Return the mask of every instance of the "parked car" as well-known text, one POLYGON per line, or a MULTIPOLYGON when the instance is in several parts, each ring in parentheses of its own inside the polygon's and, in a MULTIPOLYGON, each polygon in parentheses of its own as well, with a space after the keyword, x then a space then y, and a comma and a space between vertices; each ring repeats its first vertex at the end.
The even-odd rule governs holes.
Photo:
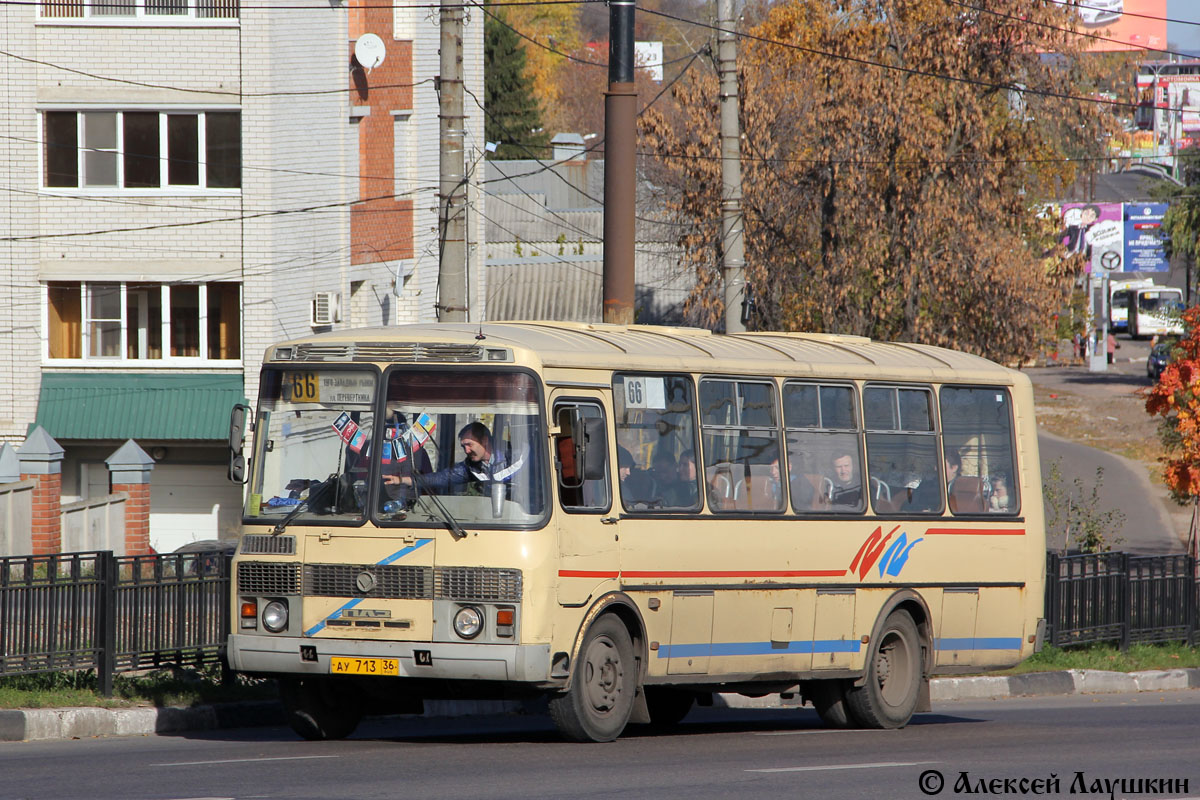
POLYGON ((214 575, 219 573, 223 559, 230 557, 235 553, 238 544, 237 540, 200 540, 181 546, 173 552, 177 554, 185 554, 192 557, 183 559, 180 569, 182 574, 197 575, 214 575))
POLYGON ((1151 350, 1147 359, 1147 376, 1152 381, 1157 381, 1160 374, 1171 359, 1173 349, 1178 345, 1178 339, 1168 338, 1157 343, 1151 350))

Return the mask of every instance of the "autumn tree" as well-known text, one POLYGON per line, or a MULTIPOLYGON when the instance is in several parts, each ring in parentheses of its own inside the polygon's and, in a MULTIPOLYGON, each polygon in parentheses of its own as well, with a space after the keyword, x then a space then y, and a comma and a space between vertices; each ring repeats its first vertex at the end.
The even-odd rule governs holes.
MULTIPOLYGON (((758 304, 757 327, 835 332, 946 345, 1006 360, 1029 354, 1070 287, 1071 269, 1053 251, 1054 224, 1038 216, 1037 207, 1074 178, 1073 157, 1100 154, 1104 131, 1116 124, 1108 105, 1092 100, 1118 63, 1087 58, 1072 31, 1073 10, 1037 0, 1011 0, 992 12, 949 0, 782 0, 747 12, 753 23, 739 41, 746 273, 758 304)), ((674 108, 651 107, 642 117, 643 149, 657 154, 646 170, 681 232, 677 241, 698 279, 688 305, 695 318, 715 327, 722 315, 718 98, 715 70, 691 71, 673 89, 674 108)))
MULTIPOLYGON (((1200 147, 1193 146, 1178 153, 1178 160, 1181 185, 1166 182, 1153 194, 1156 199, 1169 204, 1163 223, 1163 232, 1167 235, 1164 244, 1168 259, 1177 253, 1183 255, 1189 265, 1195 264, 1200 253, 1200 147)), ((1189 272, 1187 295, 1191 298, 1191 288, 1195 279, 1189 272)))
POLYGON ((525 69, 533 99, 543 108, 549 108, 558 98, 558 90, 555 80, 556 72, 565 60, 563 54, 576 52, 581 45, 578 23, 578 5, 571 3, 527 3, 502 6, 503 14, 499 14, 501 6, 484 7, 490 23, 498 22, 509 29, 518 40, 518 45, 525 56, 525 69))
POLYGON ((504 22, 503 14, 497 10, 490 10, 485 20, 485 132, 487 141, 499 144, 493 157, 501 159, 541 158, 548 155, 547 149, 550 137, 542 124, 540 106, 530 90, 530 83, 526 73, 526 59, 515 31, 504 22))

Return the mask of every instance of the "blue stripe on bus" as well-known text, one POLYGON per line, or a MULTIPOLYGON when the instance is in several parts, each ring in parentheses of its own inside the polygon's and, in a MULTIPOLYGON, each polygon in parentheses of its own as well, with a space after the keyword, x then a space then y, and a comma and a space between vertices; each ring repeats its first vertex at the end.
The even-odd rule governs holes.
POLYGON ((938 638, 936 645, 937 650, 1018 650, 1022 647, 1020 637, 969 637, 949 638, 938 638))
POLYGON ((859 652, 862 644, 856 640, 817 640, 815 641, 793 641, 780 646, 769 641, 698 644, 661 645, 657 652, 657 658, 670 658, 716 656, 768 655, 777 654, 803 654, 849 652, 859 652))
MULTIPOLYGON (((312 636, 319 632, 326 627, 326 621, 340 616, 343 611, 355 607, 367 598, 357 598, 346 603, 308 630, 304 632, 303 636, 312 636)), ((427 544, 431 543, 434 539, 418 539, 415 544, 398 551, 376 563, 376 565, 386 565, 400 559, 427 544)))

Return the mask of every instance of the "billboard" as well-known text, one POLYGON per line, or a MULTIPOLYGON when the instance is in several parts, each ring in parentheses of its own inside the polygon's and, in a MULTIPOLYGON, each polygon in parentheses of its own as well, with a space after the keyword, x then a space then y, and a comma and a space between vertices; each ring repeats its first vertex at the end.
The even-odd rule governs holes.
POLYGON ((1162 222, 1168 206, 1164 203, 1069 203, 1062 206, 1062 228, 1060 239, 1068 254, 1077 253, 1083 254, 1088 264, 1087 271, 1097 274, 1167 272, 1169 268, 1161 237, 1162 222))
POLYGON ((1077 9, 1079 20, 1077 31, 1101 38, 1087 38, 1087 49, 1094 51, 1139 50, 1163 50, 1167 48, 1167 0, 1080 0, 1077 9))

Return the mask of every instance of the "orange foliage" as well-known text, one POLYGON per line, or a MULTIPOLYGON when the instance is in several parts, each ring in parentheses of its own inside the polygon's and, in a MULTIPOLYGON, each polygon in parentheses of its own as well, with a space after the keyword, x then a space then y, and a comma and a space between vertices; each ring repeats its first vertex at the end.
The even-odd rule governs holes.
POLYGON ((1200 307, 1192 307, 1182 314, 1187 333, 1175 348, 1173 360, 1165 366, 1156 384, 1145 391, 1146 409, 1149 414, 1163 417, 1162 438, 1168 454, 1161 459, 1164 465, 1163 475, 1165 483, 1175 499, 1181 502, 1200 496, 1200 307))

